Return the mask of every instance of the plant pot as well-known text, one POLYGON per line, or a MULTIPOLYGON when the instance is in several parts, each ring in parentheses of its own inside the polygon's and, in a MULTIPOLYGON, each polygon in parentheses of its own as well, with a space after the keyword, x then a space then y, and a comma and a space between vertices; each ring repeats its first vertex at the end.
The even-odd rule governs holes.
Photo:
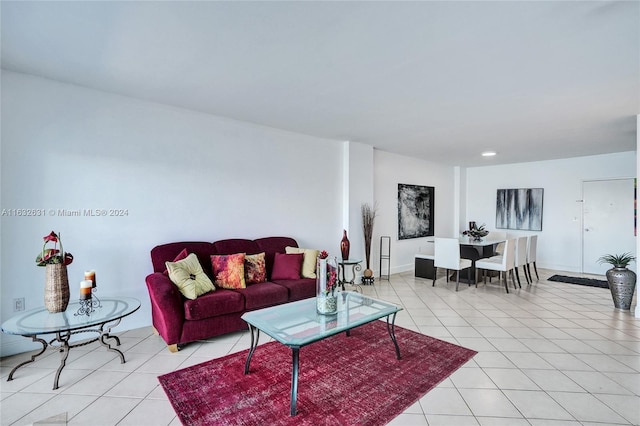
POLYGON ((44 301, 45 308, 52 313, 62 312, 65 311, 69 303, 70 297, 70 292, 66 265, 62 264, 47 264, 45 268, 45 278, 44 301))
POLYGON ((324 315, 332 315, 337 313, 337 297, 331 294, 329 295, 325 295, 317 296, 316 301, 317 313, 324 315))
POLYGON ((607 279, 613 300, 615 308, 625 310, 629 310, 631 306, 633 296, 636 284, 636 274, 632 271, 625 267, 615 267, 608 270, 606 274, 607 279))

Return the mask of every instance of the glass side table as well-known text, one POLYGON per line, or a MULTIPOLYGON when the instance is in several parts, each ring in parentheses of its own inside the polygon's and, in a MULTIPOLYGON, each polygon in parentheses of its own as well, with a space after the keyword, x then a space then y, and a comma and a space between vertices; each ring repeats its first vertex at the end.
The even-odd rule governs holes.
POLYGON ((61 353, 61 361, 54 379, 53 390, 58 389, 59 377, 66 363, 70 349, 86 345, 98 341, 109 351, 117 353, 121 359, 121 363, 125 363, 124 354, 119 350, 112 347, 105 339, 113 339, 119 347, 120 343, 119 337, 110 335, 110 329, 119 324, 121 319, 135 312, 140 306, 140 301, 133 298, 103 298, 100 305, 88 313, 82 310, 80 301, 72 301, 64 312, 56 313, 50 313, 43 307, 33 309, 12 317, 2 324, 2 332, 31 338, 35 342, 41 343, 43 347, 40 352, 31 356, 31 359, 19 364, 12 369, 8 377, 7 382, 13 380, 13 376, 17 369, 34 361, 39 356, 45 352, 48 346, 61 353), (98 333, 97 337, 89 340, 71 344, 69 342, 72 335, 88 332, 98 333), (52 334, 56 336, 48 341, 37 335, 52 334))
POLYGON ((363 261, 360 259, 347 259, 345 260, 338 260, 339 270, 338 278, 339 282, 338 283, 342 288, 343 291, 345 291, 345 284, 353 286, 362 293, 362 289, 360 284, 355 283, 356 272, 361 271, 362 268, 360 264, 363 261), (351 280, 347 280, 345 271, 349 266, 351 270, 350 279, 351 280))

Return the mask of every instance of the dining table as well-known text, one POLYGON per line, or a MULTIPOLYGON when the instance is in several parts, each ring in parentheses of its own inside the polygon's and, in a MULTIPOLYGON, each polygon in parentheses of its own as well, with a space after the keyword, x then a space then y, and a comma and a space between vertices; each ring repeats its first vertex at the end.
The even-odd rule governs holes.
MULTIPOLYGON (((460 252, 461 258, 472 260, 472 265, 470 268, 469 274, 467 274, 467 269, 460 270, 460 282, 471 284, 475 284, 477 281, 477 272, 475 267, 475 263, 478 259, 487 258, 496 255, 496 249, 497 245, 506 241, 506 239, 486 237, 478 240, 471 237, 459 236, 460 252), (471 282, 466 278, 470 275, 471 277, 471 282)), ((455 273, 454 271, 453 279, 455 280, 455 273)))
MULTIPOLYGON (((479 259, 486 258, 496 255, 496 251, 497 245, 506 241, 504 238, 497 238, 485 237, 479 240, 474 239, 466 236, 459 237, 460 253, 460 257, 471 260, 472 264, 471 269, 467 275, 467 268, 462 270, 460 276, 460 281, 469 284, 475 284, 477 280, 477 274, 475 266, 475 262, 479 259), (466 277, 471 276, 471 281, 466 277)), ((422 278, 433 279, 434 269, 433 248, 430 248, 427 253, 419 253, 415 255, 415 276, 422 278)), ((457 271, 453 271, 449 279, 456 280, 457 271)), ((435 240, 428 240, 427 243, 434 244, 435 240)))

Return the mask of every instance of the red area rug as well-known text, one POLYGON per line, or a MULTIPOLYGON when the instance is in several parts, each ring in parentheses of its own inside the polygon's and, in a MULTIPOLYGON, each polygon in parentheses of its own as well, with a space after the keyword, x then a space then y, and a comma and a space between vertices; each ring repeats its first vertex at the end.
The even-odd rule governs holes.
POLYGON ((249 375, 243 375, 247 350, 170 373, 158 378, 182 423, 188 425, 385 425, 474 356, 477 352, 396 326, 396 335, 403 359, 396 359, 394 346, 387 332, 385 322, 376 321, 351 331, 350 338, 343 333, 300 349, 297 416, 289 416, 292 361, 290 349, 274 341, 258 347, 253 356, 249 375))

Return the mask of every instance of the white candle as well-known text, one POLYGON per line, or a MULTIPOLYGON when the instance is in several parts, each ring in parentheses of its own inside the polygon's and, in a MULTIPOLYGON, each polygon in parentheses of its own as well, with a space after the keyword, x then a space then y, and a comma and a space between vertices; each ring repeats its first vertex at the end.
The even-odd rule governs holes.
POLYGON ((91 299, 91 297, 92 281, 88 280, 84 280, 80 282, 80 299, 83 300, 91 299))

